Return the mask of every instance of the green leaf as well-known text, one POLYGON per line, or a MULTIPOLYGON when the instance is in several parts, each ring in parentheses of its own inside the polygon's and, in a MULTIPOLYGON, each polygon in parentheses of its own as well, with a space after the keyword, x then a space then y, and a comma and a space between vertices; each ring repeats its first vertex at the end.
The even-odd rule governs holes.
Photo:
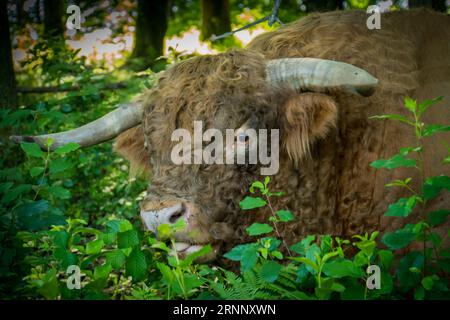
POLYGON ((450 126, 446 125, 435 124, 431 124, 426 126, 425 127, 422 133, 422 134, 424 137, 431 136, 437 133, 442 132, 450 131, 450 126))
POLYGON ((394 257, 394 253, 393 255, 392 251, 386 250, 381 250, 377 252, 380 259, 382 267, 386 270, 389 270, 392 264, 394 257))
POLYGON ((294 217, 290 210, 279 210, 277 212, 276 210, 276 215, 279 217, 280 221, 285 222, 293 221, 294 219, 294 217))
POLYGON ((265 188, 262 182, 258 181, 256 181, 252 183, 249 189, 250 192, 253 193, 254 193, 254 189, 256 188, 262 191, 266 189, 265 188))
POLYGON ((201 286, 205 281, 205 280, 200 279, 197 275, 193 274, 184 274, 183 276, 184 280, 185 290, 189 292, 190 291, 201 286))
POLYGON ((283 254, 280 251, 276 250, 272 252, 271 251, 271 255, 280 260, 284 259, 283 258, 283 254))
POLYGON ((61 155, 72 152, 80 148, 80 145, 76 143, 71 142, 69 143, 64 145, 57 148, 54 152, 55 153, 61 155))
POLYGON ((244 244, 236 246, 231 250, 225 254, 224 253, 224 257, 230 260, 235 261, 240 261, 242 260, 242 256, 244 251, 250 248, 252 248, 255 250, 257 250, 257 246, 255 244, 251 243, 249 244, 244 244))
POLYGON ((53 242, 53 243, 56 247, 63 248, 67 248, 68 241, 69 239, 69 235, 67 231, 61 230, 59 231, 52 231, 50 232, 53 242))
POLYGON ((434 232, 432 232, 428 235, 428 239, 432 242, 435 247, 439 247, 442 241, 442 240, 439 234, 434 232))
POLYGON ((441 224, 446 221, 447 218, 450 214, 450 210, 436 210, 438 211, 434 211, 430 212, 428 219, 428 223, 433 227, 441 224))
POLYGON ((282 266, 279 264, 273 261, 265 261, 263 264, 260 272, 262 279, 269 283, 273 283, 274 282, 278 279, 282 266))
POLYGON ((61 186, 52 186, 48 188, 49 193, 55 197, 61 199, 70 199, 71 197, 71 192, 61 186))
POLYGON ((419 197, 415 196, 415 195, 409 198, 400 198, 397 202, 390 205, 389 205, 388 209, 384 215, 384 216, 403 217, 407 217, 412 211, 416 205, 419 199, 419 197))
POLYGON ((412 178, 407 178, 404 180, 395 180, 390 183, 389 183, 384 186, 390 187, 395 186, 404 187, 408 186, 408 185, 412 180, 412 178))
POLYGON ((442 101, 444 97, 442 96, 440 96, 433 99, 426 99, 422 101, 419 105, 418 109, 418 113, 419 117, 431 106, 438 103, 438 102, 442 101))
POLYGON ((414 100, 408 97, 405 97, 404 100, 404 104, 407 109, 413 113, 415 113, 417 109, 417 104, 416 100, 414 100))
POLYGON ((442 163, 447 165, 450 164, 450 156, 449 156, 445 158, 444 158, 442 163))
POLYGON ((264 185, 266 189, 268 185, 268 184, 270 181, 270 176, 265 176, 264 181, 264 185))
POLYGON ((354 265, 352 261, 348 260, 343 260, 341 261, 333 261, 325 263, 322 270, 327 276, 334 278, 350 277, 354 277, 359 278, 365 276, 362 270, 354 265))
POLYGON ((290 249, 296 253, 301 255, 305 255, 307 250, 311 245, 311 242, 315 240, 315 236, 314 235, 310 235, 306 237, 299 242, 291 246, 290 249))
POLYGON ((212 248, 210 244, 203 246, 200 250, 193 252, 186 256, 186 258, 181 261, 179 265, 183 268, 188 266, 192 264, 195 260, 201 257, 206 255, 212 251, 212 248))
POLYGON ((403 248, 409 245, 415 238, 415 234, 409 230, 401 229, 391 233, 387 233, 383 236, 382 241, 385 245, 391 249, 396 250, 403 248))
POLYGON ((276 249, 280 246, 281 242, 280 240, 274 237, 264 237, 260 239, 260 243, 266 248, 270 251, 272 251, 276 249))
POLYGON ((21 195, 22 194, 27 192, 31 190, 32 188, 32 186, 28 184, 22 184, 18 186, 7 191, 1 201, 3 203, 7 203, 11 202, 21 195))
POLYGON ((273 231, 273 228, 267 224, 253 223, 250 227, 246 228, 247 233, 251 236, 256 236, 269 233, 273 231))
POLYGON ((265 206, 267 204, 265 200, 264 200, 259 197, 252 197, 246 196, 239 204, 241 209, 244 210, 248 210, 265 206))
POLYGON ((17 218, 17 222, 24 228, 31 231, 35 231, 55 225, 64 225, 66 222, 62 211, 51 207, 47 200, 40 200, 39 201, 27 202, 20 205, 14 209, 14 213, 17 218))
POLYGON ((313 270, 317 271, 319 270, 319 266, 313 261, 310 259, 303 257, 295 257, 290 259, 300 262, 304 264, 308 267, 312 268, 313 270))
POLYGON ((450 191, 450 177, 443 175, 439 176, 433 177, 427 179, 424 184, 423 189, 424 200, 429 200, 435 197, 439 194, 441 190, 446 190, 450 191))
POLYGON ((38 287, 37 291, 47 299, 50 300, 56 299, 59 294, 59 288, 58 283, 57 274, 55 269, 51 269, 47 271, 42 279, 39 283, 36 283, 38 287))
POLYGON ((34 167, 30 169, 30 175, 33 177, 35 177, 43 173, 45 169, 43 168, 45 167, 37 166, 39 167, 34 167))
POLYGON ((401 167, 415 167, 416 165, 416 160, 408 158, 405 158, 405 156, 400 154, 398 154, 387 160, 384 159, 376 160, 369 165, 378 169, 384 168, 389 169, 393 169, 401 167))
POLYGON ((13 182, 6 182, 4 183, 0 183, 0 193, 4 193, 11 188, 14 184, 13 182))
POLYGON ((257 248, 250 246, 245 249, 242 253, 241 264, 242 271, 244 272, 248 271, 254 267, 258 260, 259 255, 257 249, 257 248))
POLYGON ((40 158, 44 158, 46 154, 46 153, 42 151, 38 144, 35 143, 23 142, 21 143, 20 144, 21 148, 23 149, 28 156, 40 158))
POLYGON ((435 281, 439 280, 439 277, 436 275, 432 275, 430 276, 424 277, 421 282, 423 287, 428 291, 432 289, 435 281))
POLYGON ((381 115, 371 116, 370 119, 381 119, 379 120, 387 119, 394 120, 409 124, 409 125, 414 126, 414 123, 404 116, 396 114, 384 114, 386 115, 381 115))
POLYGON ((364 300, 364 291, 365 291, 363 286, 357 283, 355 283, 347 287, 345 291, 341 293, 341 299, 344 300, 364 300))
POLYGON ((147 271, 147 264, 145 256, 142 251, 138 248, 136 246, 130 254, 126 262, 126 273, 127 275, 132 277, 134 281, 138 281, 144 279, 147 271))
POLYGON ((108 278, 112 270, 112 266, 108 263, 106 263, 106 264, 95 267, 94 272, 94 278, 95 280, 104 278, 108 278))
POLYGON ((266 248, 259 248, 259 251, 261 255, 264 258, 262 259, 267 259, 268 255, 268 249, 266 248))
POLYGON ((172 283, 174 280, 174 273, 173 275, 171 268, 166 265, 162 263, 157 262, 157 267, 160 271, 164 279, 168 285, 172 284, 172 283))
POLYGON ((169 239, 172 235, 173 233, 173 229, 169 224, 163 223, 157 227, 157 232, 159 240, 160 239, 165 240, 169 239))
POLYGON ((120 232, 124 232, 133 229, 133 227, 131 223, 128 220, 122 219, 118 220, 111 220, 106 223, 106 226, 107 232, 111 232, 115 233, 120 232))
POLYGON ((52 174, 54 174, 65 171, 73 167, 75 165, 67 159, 63 158, 59 158, 61 159, 56 159, 51 162, 50 163, 49 168, 49 172, 52 174))
POLYGON ((414 299, 417 300, 424 300, 425 296, 425 291, 423 287, 419 287, 415 289, 414 294, 414 299))
POLYGON ((134 230, 129 230, 127 231, 118 233, 117 240, 119 249, 120 248, 128 248, 133 247, 139 244, 139 240, 137 232, 134 230))
POLYGON ((101 248, 102 249, 104 244, 103 239, 100 238, 89 242, 86 245, 86 253, 89 254, 96 254, 101 252, 101 248))
POLYGON ((121 249, 115 249, 110 251, 105 254, 106 258, 106 262, 110 264, 116 270, 120 270, 122 267, 126 259, 125 255, 121 249))

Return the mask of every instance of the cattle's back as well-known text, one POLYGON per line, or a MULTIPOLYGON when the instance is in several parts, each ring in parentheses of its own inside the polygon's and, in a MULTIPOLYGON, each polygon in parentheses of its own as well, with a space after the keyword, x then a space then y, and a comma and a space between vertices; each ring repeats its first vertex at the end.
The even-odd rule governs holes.
MULTIPOLYGON (((368 116, 387 113, 409 114, 403 106, 403 96, 410 96, 419 100, 445 95, 445 100, 430 109, 424 120, 430 123, 448 124, 450 117, 450 17, 442 14, 429 11, 408 11, 388 13, 381 15, 381 30, 369 30, 366 26, 367 13, 360 11, 346 11, 311 15, 274 32, 261 35, 249 43, 249 48, 263 53, 268 59, 286 57, 311 57, 335 60, 349 63, 367 70, 381 80, 378 89, 369 99, 347 94, 333 94, 339 106, 339 121, 337 131, 319 144, 316 161, 320 163, 320 172, 328 172, 317 177, 317 185, 337 185, 334 194, 325 194, 317 199, 332 197, 334 204, 319 205, 316 214, 320 215, 331 207, 336 208, 344 232, 353 233, 367 231, 368 227, 391 229, 404 222, 398 219, 381 218, 388 205, 406 194, 399 188, 386 189, 385 184, 393 180, 411 176, 419 180, 414 169, 377 171, 369 166, 372 161, 382 158, 390 158, 402 147, 415 145, 414 132, 405 125, 389 121, 370 120, 368 116)), ((446 153, 445 147, 439 141, 450 141, 448 134, 441 134, 436 138, 427 139, 425 150, 427 166, 425 175, 449 174, 449 169, 441 165, 446 153)), ((450 197, 444 195, 433 203, 439 207, 450 206, 450 197)), ((329 193, 333 191, 328 187, 317 192, 329 193)))

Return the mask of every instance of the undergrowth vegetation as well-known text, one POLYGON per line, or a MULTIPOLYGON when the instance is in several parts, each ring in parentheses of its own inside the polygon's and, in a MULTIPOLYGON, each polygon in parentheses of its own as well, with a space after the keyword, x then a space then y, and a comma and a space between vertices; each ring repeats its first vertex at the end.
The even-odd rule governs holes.
MULTIPOLYGON (((253 182, 246 197, 239 203, 243 213, 267 206, 271 213, 270 219, 249 225, 246 231, 255 241, 234 247, 223 256, 239 265, 239 272, 227 270, 218 265, 196 263, 197 259, 213 250, 208 246, 183 258, 171 248, 172 234, 185 226, 181 223, 160 226, 158 240, 154 235, 144 231, 138 217, 138 204, 146 187, 146 182, 128 177, 128 163, 112 154, 110 143, 80 151, 78 144, 69 144, 52 151, 42 151, 36 144, 24 142, 18 147, 5 140, 11 132, 39 133, 65 130, 94 119, 111 110, 111 106, 126 100, 152 83, 152 76, 130 81, 127 89, 111 91, 102 90, 106 77, 100 68, 89 68, 73 54, 70 60, 51 61, 52 55, 44 55, 48 46, 37 47, 35 64, 43 72, 49 72, 48 80, 59 84, 78 83, 81 90, 24 101, 27 106, 14 111, 1 109, 2 151, 0 178, 0 298, 5 299, 312 299, 420 299, 450 298, 448 281, 450 269, 449 233, 438 233, 435 229, 446 222, 450 210, 428 211, 427 203, 450 188, 450 176, 424 177, 424 152, 424 138, 449 130, 450 126, 423 123, 423 113, 442 98, 417 102, 406 97, 405 105, 411 116, 381 115, 374 118, 402 122, 413 130, 417 139, 417 145, 406 146, 390 158, 374 161, 371 166, 379 170, 393 170, 404 167, 415 168, 422 178, 420 190, 411 187, 412 178, 392 181, 386 188, 406 188, 411 196, 399 199, 387 208, 384 215, 404 219, 417 209, 425 219, 407 223, 400 229, 380 236, 378 232, 355 235, 350 239, 321 235, 310 235, 290 247, 278 231, 279 224, 297 223, 295 212, 273 208, 271 199, 284 196, 282 190, 270 190, 270 177, 253 182), (372 289, 367 288, 373 272, 371 266, 378 266, 380 287, 372 289), (71 266, 79 266, 81 285, 73 288, 71 266), (67 75, 74 67, 76 73, 65 79, 67 75)), ((450 155, 442 161, 450 164, 450 155)))

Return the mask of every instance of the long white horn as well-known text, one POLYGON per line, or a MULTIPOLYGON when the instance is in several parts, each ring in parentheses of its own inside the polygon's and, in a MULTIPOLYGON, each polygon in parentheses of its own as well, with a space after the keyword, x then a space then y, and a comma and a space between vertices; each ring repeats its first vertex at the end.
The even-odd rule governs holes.
POLYGON ((115 137, 122 132, 141 123, 143 115, 143 106, 139 103, 130 103, 120 105, 119 107, 100 118, 78 128, 64 132, 34 136, 11 136, 10 138, 14 143, 27 142, 34 142, 41 146, 45 150, 47 141, 49 138, 53 139, 53 143, 50 148, 53 149, 71 142, 77 143, 82 147, 92 146, 111 139, 115 137))
POLYGON ((296 89, 307 91, 313 91, 324 92, 330 89, 336 89, 358 94, 364 96, 370 96, 375 90, 378 80, 366 71, 350 64, 329 60, 313 58, 283 58, 269 61, 266 66, 266 80, 271 84, 275 86, 280 86, 289 85, 296 89))

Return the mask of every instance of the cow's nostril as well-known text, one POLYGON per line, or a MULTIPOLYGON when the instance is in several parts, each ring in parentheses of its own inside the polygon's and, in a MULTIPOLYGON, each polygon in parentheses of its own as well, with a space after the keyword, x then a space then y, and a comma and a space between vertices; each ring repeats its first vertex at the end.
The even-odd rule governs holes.
POLYGON ((179 210, 176 211, 170 216, 169 221, 172 225, 173 224, 179 219, 184 216, 186 209, 186 208, 184 204, 182 204, 179 210))

